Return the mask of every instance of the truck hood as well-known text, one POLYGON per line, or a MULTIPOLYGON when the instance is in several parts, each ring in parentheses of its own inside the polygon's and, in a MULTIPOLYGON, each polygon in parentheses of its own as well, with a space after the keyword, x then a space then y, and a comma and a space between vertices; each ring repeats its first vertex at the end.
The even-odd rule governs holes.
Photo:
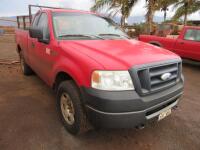
POLYGON ((173 53, 169 51, 152 45, 135 40, 85 40, 83 41, 63 41, 60 43, 62 48, 65 49, 72 49, 84 54, 93 59, 100 64, 106 69, 117 70, 121 70, 128 69, 136 65, 145 64, 161 61, 175 59, 180 58, 180 57, 173 53))

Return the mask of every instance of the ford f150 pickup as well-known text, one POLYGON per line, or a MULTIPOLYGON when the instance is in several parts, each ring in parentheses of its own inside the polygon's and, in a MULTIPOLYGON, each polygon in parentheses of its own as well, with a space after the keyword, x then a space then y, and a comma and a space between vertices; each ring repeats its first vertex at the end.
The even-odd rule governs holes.
POLYGON ((174 52, 183 58, 189 59, 197 61, 200 61, 200 27, 185 26, 181 32, 179 36, 174 36, 162 37, 150 35, 140 35, 138 39, 141 41, 145 42, 161 47, 169 50, 174 52))
POLYGON ((16 29, 16 35, 17 51, 20 57, 22 72, 26 75, 30 75, 33 71, 52 88, 56 91, 57 103, 61 119, 66 129, 73 134, 77 134, 82 132, 90 126, 101 128, 125 128, 142 127, 151 120, 161 120, 171 113, 172 109, 176 107, 183 92, 182 62, 180 57, 170 51, 135 40, 129 39, 125 33, 109 19, 95 13, 83 11, 67 9, 42 8, 35 16, 28 31, 21 29, 16 29))

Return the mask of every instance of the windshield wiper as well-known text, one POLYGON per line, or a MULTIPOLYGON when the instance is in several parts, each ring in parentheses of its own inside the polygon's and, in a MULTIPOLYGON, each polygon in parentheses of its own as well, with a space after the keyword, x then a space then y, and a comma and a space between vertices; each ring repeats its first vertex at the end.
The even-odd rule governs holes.
POLYGON ((61 38, 64 37, 85 37, 93 39, 95 38, 104 40, 105 39, 99 36, 94 35, 80 34, 65 34, 57 36, 61 38))
POLYGON ((106 33, 104 34, 99 34, 99 36, 111 36, 124 37, 130 39, 128 36, 117 34, 112 34, 106 33))

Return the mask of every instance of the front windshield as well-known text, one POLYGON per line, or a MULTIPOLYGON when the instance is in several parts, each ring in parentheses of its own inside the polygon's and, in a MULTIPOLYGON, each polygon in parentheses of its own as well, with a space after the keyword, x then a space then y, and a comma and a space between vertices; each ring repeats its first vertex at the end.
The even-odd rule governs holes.
POLYGON ((122 39, 127 38, 127 35, 118 27, 110 20, 96 15, 90 14, 70 13, 53 13, 53 20, 54 30, 56 38, 61 39, 67 40, 88 39, 92 40, 93 39, 122 39))

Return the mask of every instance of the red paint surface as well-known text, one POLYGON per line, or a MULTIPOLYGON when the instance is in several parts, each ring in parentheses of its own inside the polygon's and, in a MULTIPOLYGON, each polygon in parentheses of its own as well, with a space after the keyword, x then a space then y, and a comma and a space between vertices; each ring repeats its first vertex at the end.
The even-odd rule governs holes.
POLYGON ((17 45, 21 47, 26 61, 32 68, 48 85, 52 86, 55 80, 56 76, 59 72, 64 72, 68 74, 76 81, 77 85, 81 86, 90 87, 91 75, 94 70, 127 70, 136 65, 146 64, 154 62, 179 58, 177 55, 167 50, 150 45, 139 41, 133 40, 79 40, 59 41, 55 39, 53 30, 51 12, 53 11, 72 12, 87 13, 91 13, 89 12, 78 11, 72 10, 49 10, 42 10, 47 13, 49 18, 49 26, 51 39, 49 45, 44 44, 39 42, 35 39, 30 38, 28 33, 29 32, 17 29, 16 32, 16 39, 17 45), (50 49, 53 55, 46 54, 46 48, 50 49), (35 49, 30 45, 33 43, 35 44, 35 49))

